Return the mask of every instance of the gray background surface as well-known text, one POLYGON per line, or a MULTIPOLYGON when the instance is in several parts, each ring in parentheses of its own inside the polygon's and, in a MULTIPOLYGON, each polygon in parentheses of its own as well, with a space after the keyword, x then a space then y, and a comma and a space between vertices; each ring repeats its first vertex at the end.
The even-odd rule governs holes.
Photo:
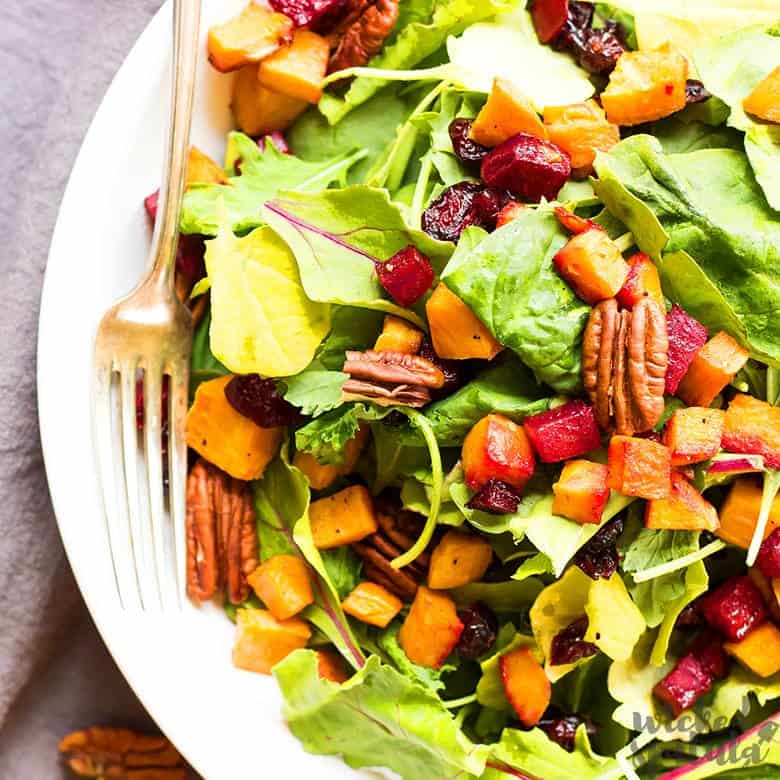
POLYGON ((48 497, 38 436, 35 388, 35 354, 40 287, 52 231, 67 178, 88 125, 118 66, 163 0, 5 0, 0 23, 0 221, 0 355, 0 708, 0 780, 47 780, 64 777, 56 751, 58 739, 71 730, 97 724, 133 726, 148 729, 153 726, 110 659, 87 614, 64 555, 48 497))

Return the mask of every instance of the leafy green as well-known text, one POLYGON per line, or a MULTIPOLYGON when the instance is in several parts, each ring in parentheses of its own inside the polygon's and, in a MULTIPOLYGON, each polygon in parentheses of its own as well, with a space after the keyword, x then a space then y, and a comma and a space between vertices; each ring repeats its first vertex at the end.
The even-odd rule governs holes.
MULTIPOLYGON (((742 140, 738 132, 728 127, 709 125, 700 121, 687 121, 678 115, 674 115, 665 119, 641 127, 641 132, 652 135, 658 139, 665 153, 670 154, 685 153, 703 149, 718 148, 742 149, 742 140)), ((694 107, 702 104, 694 104, 694 107)))
POLYGON ((511 578, 515 580, 524 580, 530 577, 546 574, 554 574, 554 569, 551 561, 544 553, 537 553, 525 559, 511 578))
POLYGON ((465 607, 477 602, 483 602, 498 614, 505 614, 521 612, 527 610, 544 587, 538 579, 528 578, 522 581, 482 582, 471 583, 451 590, 451 594, 458 606, 465 607))
POLYGON ((316 360, 328 370, 338 370, 342 368, 347 350, 364 351, 372 347, 381 329, 383 316, 381 312, 355 307, 335 305, 331 307, 331 330, 316 352, 316 360))
POLYGON ((639 48, 636 33, 634 16, 620 4, 616 4, 604 2, 596 2, 594 5, 595 15, 593 25, 597 29, 602 28, 607 21, 612 20, 617 21, 621 26, 621 30, 625 43, 629 48, 634 50, 639 48))
POLYGON ((537 660, 541 662, 542 655, 533 637, 516 632, 508 643, 497 644, 492 655, 480 662, 482 675, 477 686, 477 700, 483 706, 498 710, 507 709, 511 707, 506 695, 500 672, 499 661, 501 656, 515 649, 522 647, 531 648, 537 660))
POLYGON ((623 570, 627 572, 638 572, 676 559, 695 551, 699 548, 699 532, 688 531, 655 530, 646 528, 642 528, 637 536, 625 551, 625 556, 622 563, 623 570))
POLYGON ((190 394, 193 398, 196 389, 201 382, 220 377, 230 373, 214 356, 210 347, 209 333, 211 320, 211 312, 210 307, 194 331, 190 367, 190 394))
POLYGON ((376 640, 377 646, 401 674, 413 681, 417 681, 435 692, 444 689, 444 684, 441 677, 443 671, 420 666, 411 662, 400 645, 398 639, 398 634, 401 625, 399 621, 394 621, 390 626, 379 633, 376 640))
POLYGON ((762 678, 740 666, 734 665, 728 677, 714 685, 714 696, 710 705, 706 709, 703 714, 713 729, 723 729, 738 712, 744 712, 749 705, 749 698, 754 696, 760 705, 780 698, 780 673, 768 678, 762 678))
POLYGON ((342 398, 342 387, 349 375, 339 371, 327 370, 319 361, 315 360, 300 373, 284 379, 285 390, 283 396, 289 403, 300 408, 303 414, 314 416, 320 415, 339 406, 343 403, 342 398))
POLYGON ((360 583, 362 565, 361 560, 347 544, 339 547, 319 551, 327 574, 327 578, 337 593, 341 601, 360 583))
MULTIPOLYGON (((426 469, 425 478, 421 479, 421 470, 417 469, 414 474, 404 479, 401 488, 401 500, 404 508, 427 517, 430 515, 434 492, 433 478, 431 472, 426 469)), ((437 523, 452 526, 459 526, 464 523, 465 517, 450 495, 450 485, 446 477, 442 486, 441 504, 437 520, 437 523)), ((421 452, 416 447, 413 452, 421 452)))

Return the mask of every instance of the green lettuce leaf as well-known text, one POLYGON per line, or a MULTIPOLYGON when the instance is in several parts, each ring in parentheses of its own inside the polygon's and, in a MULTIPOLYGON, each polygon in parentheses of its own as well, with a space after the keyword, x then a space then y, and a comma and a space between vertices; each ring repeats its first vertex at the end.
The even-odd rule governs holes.
POLYGON ((331 330, 316 352, 316 360, 328 370, 340 370, 345 360, 346 350, 366 351, 372 347, 382 327, 383 316, 381 312, 356 307, 333 305, 331 309, 331 330))
POLYGON ((482 602, 489 606, 494 612, 501 615, 521 612, 525 612, 543 589, 542 583, 534 578, 527 578, 522 581, 511 580, 500 582, 475 582, 453 589, 451 595, 459 607, 466 607, 476 602, 482 602))
POLYGON ((283 395, 286 400, 293 405, 300 408, 303 415, 318 416, 339 406, 343 403, 342 398, 342 387, 348 377, 346 373, 326 369, 322 364, 315 360, 300 373, 284 379, 285 390, 283 395))
MULTIPOLYGON (((641 127, 641 131, 657 138, 666 154, 686 153, 703 149, 721 148, 728 149, 742 149, 742 139, 739 133, 731 128, 722 126, 722 120, 714 126, 700 121, 691 121, 678 114, 641 127)), ((694 104, 688 108, 695 108, 705 104, 694 104)), ((717 99, 712 98, 705 103, 717 99)))
POLYGON ((714 684, 714 695, 710 705, 703 709, 703 713, 713 730, 720 730, 726 727, 737 713, 748 714, 753 696, 760 706, 780 698, 780 672, 769 678, 762 678, 735 664, 727 678, 714 684))
POLYGON ((622 564, 623 570, 630 573, 639 572, 684 556, 699 549, 699 542, 700 532, 686 531, 655 530, 646 528, 642 528, 635 539, 625 549, 622 564))
POLYGON ((211 320, 211 312, 210 307, 194 331, 190 367, 190 397, 194 398, 195 391, 201 382, 220 377, 230 373, 216 358, 211 351, 209 335, 211 320))
POLYGON ((362 561, 349 545, 319 551, 327 574, 327 579, 333 587, 342 602, 361 581, 362 561))
MULTIPOLYGON (((423 480, 421 470, 417 469, 414 476, 410 476, 404 479, 401 486, 401 501, 404 508, 427 517, 430 513, 434 494, 432 474, 426 468, 423 480)), ((464 523, 465 517, 450 495, 449 486, 445 477, 445 482, 442 488, 442 498, 438 516, 438 523, 455 527, 460 526, 464 523)), ((378 469, 381 469, 381 461, 378 456, 378 469)), ((383 480, 382 485, 388 484, 383 480)), ((416 448, 416 452, 422 452, 416 448)))

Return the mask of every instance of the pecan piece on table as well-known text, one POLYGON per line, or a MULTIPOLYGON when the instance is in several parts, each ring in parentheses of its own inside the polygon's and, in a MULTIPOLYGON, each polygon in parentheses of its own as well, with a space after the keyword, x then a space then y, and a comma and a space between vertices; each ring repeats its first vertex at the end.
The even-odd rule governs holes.
POLYGON ((370 2, 359 0, 352 7, 334 33, 333 39, 337 42, 331 56, 328 69, 329 73, 352 67, 365 65, 369 60, 381 51, 385 41, 392 32, 398 16, 399 0, 377 0, 370 2))
POLYGON ((164 736, 145 736, 123 728, 94 727, 70 734, 60 741, 59 750, 65 757, 69 768, 78 776, 108 780, 185 780, 188 771, 185 762, 170 742, 164 736))
POLYGON ((188 477, 187 492, 187 590, 195 602, 209 600, 220 590, 224 589, 228 600, 235 605, 244 601, 249 593, 247 577, 258 566, 258 556, 254 509, 251 492, 248 483, 233 478, 201 459, 193 467, 188 477))

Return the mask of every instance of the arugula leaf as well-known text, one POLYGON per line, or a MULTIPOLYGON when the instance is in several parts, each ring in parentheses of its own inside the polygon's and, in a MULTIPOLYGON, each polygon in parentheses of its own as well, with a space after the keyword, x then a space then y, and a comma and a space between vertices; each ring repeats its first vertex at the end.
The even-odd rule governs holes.
POLYGON ((201 382, 220 377, 230 373, 214 356, 210 348, 209 333, 211 321, 211 311, 210 306, 194 331, 190 370, 190 397, 194 398, 195 391, 201 382))
POLYGON ((184 196, 180 226, 183 233, 195 233, 211 236, 215 235, 222 221, 219 216, 219 202, 223 201, 227 210, 228 222, 234 233, 243 234, 263 224, 262 205, 280 190, 317 191, 342 178, 353 164, 366 155, 361 151, 317 162, 308 162, 291 155, 280 152, 273 143, 266 144, 264 150, 260 150, 255 141, 242 133, 233 132, 228 135, 228 143, 242 160, 240 175, 230 177, 227 184, 194 185, 188 189, 184 196))
POLYGON ((286 400, 293 405, 299 407, 304 415, 316 416, 342 405, 342 387, 349 375, 339 371, 326 370, 319 361, 315 360, 300 373, 284 379, 285 390, 283 395, 286 400))
POLYGON ((516 219, 486 237, 475 247, 459 244, 441 278, 474 312, 500 342, 513 350, 534 373, 537 379, 564 393, 575 393, 581 388, 581 338, 590 310, 556 272, 553 266, 553 256, 566 242, 568 237, 550 208, 527 209, 516 219))

